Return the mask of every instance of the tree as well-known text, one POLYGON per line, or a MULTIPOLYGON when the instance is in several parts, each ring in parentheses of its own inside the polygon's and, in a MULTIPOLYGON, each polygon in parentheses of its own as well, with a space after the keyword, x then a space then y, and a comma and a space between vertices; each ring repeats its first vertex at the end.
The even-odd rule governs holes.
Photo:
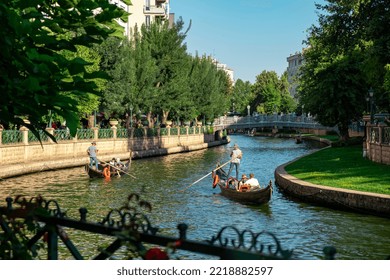
POLYGON ((376 89, 376 94, 382 107, 386 107, 390 99, 383 98, 385 91, 386 66, 389 62, 390 57, 384 46, 389 44, 389 28, 384 28, 389 22, 389 10, 383 1, 378 0, 358 1, 341 1, 329 0, 327 5, 317 5, 318 9, 325 12, 319 16, 319 26, 311 26, 307 41, 309 47, 305 53, 305 63, 302 68, 302 76, 300 80, 300 89, 301 101, 305 106, 305 111, 310 111, 323 125, 338 125, 341 139, 349 139, 348 126, 351 121, 360 118, 365 107, 365 99, 368 89, 372 84, 376 89))
POLYGON ((253 99, 251 103, 251 107, 256 109, 257 112, 264 114, 271 114, 275 112, 282 112, 286 113, 294 111, 296 106, 295 102, 289 94, 288 89, 288 84, 286 74, 282 75, 280 79, 275 71, 263 71, 262 73, 256 76, 256 82, 253 84, 252 89, 253 99))
POLYGON ((94 0, 72 1, 63 0, 53 1, 36 0, 32 1, 12 0, 5 0, 0 3, 0 22, 2 27, 0 31, 0 44, 2 48, 0 55, 0 90, 2 94, 0 98, 0 119, 3 124, 27 125, 38 136, 36 129, 43 127, 42 117, 52 112, 66 119, 70 131, 74 135, 79 122, 78 109, 79 99, 90 94, 97 94, 97 87, 93 79, 103 77, 99 71, 88 72, 86 67, 90 63, 79 57, 68 59, 61 51, 77 52, 77 46, 90 47, 118 31, 119 26, 114 22, 115 18, 125 17, 125 12, 110 4, 105 0, 94 0), (23 122, 24 117, 30 120, 30 125, 23 122))
POLYGON ((238 78, 233 88, 232 96, 231 101, 231 109, 229 110, 233 110, 238 112, 245 113, 246 111, 246 106, 253 103, 252 102, 253 100, 252 87, 251 83, 248 81, 244 82, 243 80, 239 79, 238 78), (234 107, 233 109, 233 105, 234 103, 234 107))
POLYGON ((170 27, 168 22, 153 22, 150 26, 142 25, 141 32, 142 41, 146 41, 146 45, 150 48, 150 54, 157 67, 157 74, 155 78, 155 86, 158 99, 154 100, 156 107, 161 109, 163 122, 167 119, 170 112, 173 112, 173 117, 177 116, 181 106, 188 102, 188 90, 187 79, 190 67, 186 46, 184 40, 187 32, 183 32, 184 23, 181 18, 177 22, 170 27))

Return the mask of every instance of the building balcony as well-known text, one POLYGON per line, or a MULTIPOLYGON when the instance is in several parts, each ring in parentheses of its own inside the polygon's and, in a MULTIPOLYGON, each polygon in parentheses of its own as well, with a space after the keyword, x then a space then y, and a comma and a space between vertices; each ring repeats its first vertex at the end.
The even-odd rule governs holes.
POLYGON ((156 6, 150 5, 152 6, 144 6, 144 14, 149 14, 160 15, 164 15, 166 14, 165 7, 161 6, 156 6))

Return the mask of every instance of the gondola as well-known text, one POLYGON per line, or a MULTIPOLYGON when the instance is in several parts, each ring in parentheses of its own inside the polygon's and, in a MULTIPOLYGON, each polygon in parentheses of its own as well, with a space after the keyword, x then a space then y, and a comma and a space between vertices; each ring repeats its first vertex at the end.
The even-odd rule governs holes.
MULTIPOLYGON (((98 165, 98 169, 92 168, 88 165, 90 164, 86 164, 85 167, 85 169, 88 174, 90 178, 106 178, 103 171, 105 165, 100 164, 98 165)), ((129 166, 129 162, 125 164, 124 167, 119 170, 117 168, 111 167, 110 176, 111 177, 118 177, 125 174, 128 172, 129 166)))
POLYGON ((237 191, 235 186, 239 183, 236 179, 232 178, 227 178, 226 172, 221 168, 213 172, 213 188, 219 187, 222 195, 232 200, 245 204, 253 204, 258 205, 266 203, 271 199, 273 188, 271 179, 268 184, 265 188, 260 188, 255 190, 251 190, 246 192, 241 192, 237 191))

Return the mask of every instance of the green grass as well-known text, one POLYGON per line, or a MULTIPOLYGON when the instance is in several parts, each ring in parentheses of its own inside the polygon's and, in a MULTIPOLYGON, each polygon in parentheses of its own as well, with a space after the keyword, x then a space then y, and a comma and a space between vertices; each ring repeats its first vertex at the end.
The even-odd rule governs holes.
POLYGON ((390 195, 390 165, 384 165, 376 163, 362 157, 362 146, 350 146, 348 147, 338 147, 325 149, 302 158, 295 162, 286 166, 286 171, 290 174, 302 180, 316 184, 347 189, 390 195))

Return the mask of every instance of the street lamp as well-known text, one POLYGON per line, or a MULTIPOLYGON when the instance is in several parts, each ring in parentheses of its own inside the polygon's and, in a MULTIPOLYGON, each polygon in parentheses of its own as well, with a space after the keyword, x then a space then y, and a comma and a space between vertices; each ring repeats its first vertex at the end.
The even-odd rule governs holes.
POLYGON ((370 89, 369 88, 368 93, 370 101, 370 123, 373 124, 374 120, 374 91, 371 86, 370 89))
POLYGON ((248 118, 250 115, 250 105, 247 105, 248 114, 248 118))

